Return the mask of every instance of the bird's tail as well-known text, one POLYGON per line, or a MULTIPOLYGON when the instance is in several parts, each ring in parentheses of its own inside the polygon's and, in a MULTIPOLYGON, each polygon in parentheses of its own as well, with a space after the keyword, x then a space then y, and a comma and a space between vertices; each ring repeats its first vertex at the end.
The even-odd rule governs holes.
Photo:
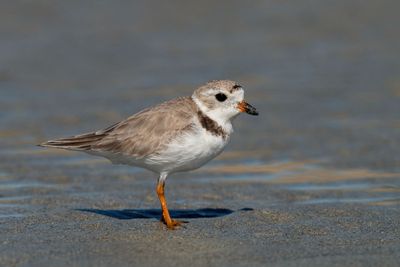
POLYGON ((47 141, 40 144, 39 145, 39 146, 44 147, 48 147, 65 149, 72 150, 90 150, 93 144, 94 144, 101 140, 104 136, 104 134, 96 134, 96 132, 92 132, 94 133, 89 133, 70 137, 47 141))
POLYGON ((94 132, 87 133, 74 136, 47 141, 40 144, 37 146, 46 147, 57 148, 71 150, 86 151, 91 150, 92 146, 96 144, 111 132, 118 124, 114 124, 106 129, 94 132))

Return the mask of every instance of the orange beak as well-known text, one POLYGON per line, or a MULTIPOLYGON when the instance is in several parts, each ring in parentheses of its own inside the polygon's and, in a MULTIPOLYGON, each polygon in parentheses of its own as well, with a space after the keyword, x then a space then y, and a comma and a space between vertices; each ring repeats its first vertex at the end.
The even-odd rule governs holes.
POLYGON ((247 114, 254 115, 258 115, 258 113, 255 107, 252 106, 243 100, 244 101, 239 102, 237 107, 240 111, 241 112, 246 112, 247 114))

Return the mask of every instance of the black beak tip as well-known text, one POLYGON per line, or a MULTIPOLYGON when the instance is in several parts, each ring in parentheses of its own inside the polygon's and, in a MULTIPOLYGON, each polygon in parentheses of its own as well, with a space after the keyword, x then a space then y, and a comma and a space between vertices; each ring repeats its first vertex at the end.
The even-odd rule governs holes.
POLYGON ((258 116, 260 114, 255 110, 250 110, 246 112, 248 113, 247 114, 255 116, 258 116))
POLYGON ((248 104, 247 108, 246 109, 246 113, 250 115, 258 116, 259 114, 257 110, 252 106, 248 104))

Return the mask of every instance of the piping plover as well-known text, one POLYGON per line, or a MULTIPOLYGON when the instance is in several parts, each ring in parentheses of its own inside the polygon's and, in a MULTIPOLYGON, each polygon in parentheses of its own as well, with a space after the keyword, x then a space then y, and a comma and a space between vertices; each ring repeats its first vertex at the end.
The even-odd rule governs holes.
POLYGON ((171 219, 164 194, 165 181, 168 175, 177 172, 193 170, 200 167, 221 153, 228 142, 233 131, 232 121, 240 112, 245 112, 251 115, 258 115, 256 109, 244 101, 244 90, 238 83, 228 80, 218 80, 209 82, 195 90, 191 97, 183 97, 171 100, 143 110, 124 120, 102 130, 60 139, 43 142, 40 146, 66 149, 85 152, 91 154, 104 157, 117 164, 124 164, 142 167, 158 174, 157 191, 162 210, 162 219, 169 229, 173 229, 182 222, 171 219))

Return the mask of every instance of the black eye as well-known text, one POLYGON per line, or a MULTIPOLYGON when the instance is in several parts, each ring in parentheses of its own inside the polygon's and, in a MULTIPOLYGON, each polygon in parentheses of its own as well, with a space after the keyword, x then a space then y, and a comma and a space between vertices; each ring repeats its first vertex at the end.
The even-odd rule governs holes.
POLYGON ((222 93, 219 93, 215 95, 216 99, 220 102, 222 102, 226 100, 227 98, 227 96, 226 95, 222 93))

